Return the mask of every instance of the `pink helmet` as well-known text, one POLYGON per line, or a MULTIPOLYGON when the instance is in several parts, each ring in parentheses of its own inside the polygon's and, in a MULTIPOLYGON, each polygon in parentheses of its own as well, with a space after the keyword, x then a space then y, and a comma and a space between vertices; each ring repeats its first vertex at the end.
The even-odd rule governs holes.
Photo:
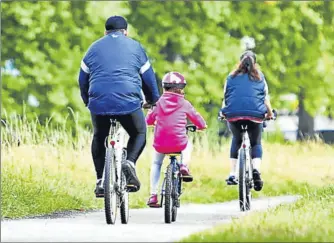
POLYGON ((177 72, 167 72, 169 73, 165 74, 162 80, 162 87, 165 88, 178 88, 183 89, 186 85, 186 81, 184 77, 181 73, 177 72))

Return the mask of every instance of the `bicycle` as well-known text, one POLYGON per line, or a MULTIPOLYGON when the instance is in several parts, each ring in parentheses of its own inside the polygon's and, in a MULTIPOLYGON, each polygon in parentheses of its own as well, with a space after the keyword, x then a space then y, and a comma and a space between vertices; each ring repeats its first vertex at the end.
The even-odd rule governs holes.
MULTIPOLYGON (((239 191, 239 205, 241 211, 247 211, 251 209, 251 201, 252 199, 251 190, 254 186, 253 175, 253 166, 251 162, 251 147, 249 137, 247 130, 247 125, 241 125, 242 133, 242 143, 239 149, 238 154, 238 165, 239 177, 238 181, 239 191)), ((276 120, 277 116, 277 113, 274 109, 273 112, 274 116, 269 120, 276 120)), ((219 117, 220 122, 227 119, 224 117, 219 117)), ((264 118, 263 121, 266 121, 270 119, 264 118)))
MULTIPOLYGON (((181 156, 180 161, 182 161, 182 153, 177 151, 176 153, 172 153, 168 154, 170 162, 167 167, 161 189, 161 199, 160 204, 149 206, 156 208, 161 208, 164 204, 164 219, 165 223, 170 223, 176 221, 177 215, 177 210, 180 206, 180 197, 183 192, 182 189, 182 181, 189 181, 187 177, 183 177, 180 172, 180 167, 181 163, 177 160, 177 156, 181 156)), ((186 125, 187 133, 190 131, 195 132, 198 128, 194 125, 186 125)))
POLYGON ((122 163, 126 158, 127 154, 126 143, 128 139, 128 134, 116 119, 111 119, 111 125, 109 135, 105 140, 106 153, 105 160, 105 165, 103 175, 104 194, 105 216, 107 224, 115 224, 116 219, 117 215, 117 207, 120 211, 121 224, 127 224, 129 217, 129 200, 128 189, 126 183, 126 178, 122 170, 122 163), (110 136, 110 140, 108 139, 110 136))

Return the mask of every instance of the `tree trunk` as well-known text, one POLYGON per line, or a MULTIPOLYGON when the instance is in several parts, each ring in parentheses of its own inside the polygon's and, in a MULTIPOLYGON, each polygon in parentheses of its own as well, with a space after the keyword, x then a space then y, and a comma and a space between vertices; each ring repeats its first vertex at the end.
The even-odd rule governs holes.
POLYGON ((298 127, 297 140, 302 141, 300 140, 304 140, 315 137, 314 136, 314 117, 313 117, 306 111, 304 102, 305 98, 305 92, 303 88, 301 88, 299 93, 298 96, 299 101, 298 118, 299 118, 298 127))

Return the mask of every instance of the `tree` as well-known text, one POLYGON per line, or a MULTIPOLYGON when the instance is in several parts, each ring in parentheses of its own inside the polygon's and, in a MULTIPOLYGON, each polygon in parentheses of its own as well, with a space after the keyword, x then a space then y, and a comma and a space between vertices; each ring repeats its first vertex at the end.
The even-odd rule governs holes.
POLYGON ((299 118, 298 135, 299 139, 313 135, 314 125, 314 116, 317 112, 319 107, 324 106, 324 94, 326 94, 326 86, 324 80, 324 74, 317 70, 318 64, 321 59, 320 53, 322 52, 321 45, 323 38, 323 20, 318 12, 309 7, 308 3, 292 2, 278 2, 274 5, 255 3, 233 2, 232 9, 236 16, 243 16, 243 18, 236 18, 236 29, 233 30, 233 36, 240 38, 245 35, 254 36, 257 42, 255 52, 260 53, 259 60, 271 87, 271 93, 273 97, 273 103, 279 107, 282 105, 279 101, 279 96, 288 93, 293 93, 297 95, 299 99, 298 114, 299 118), (251 17, 246 13, 251 13, 251 17))
POLYGON ((240 52, 240 47, 239 40, 231 39, 228 32, 224 31, 217 31, 216 17, 221 18, 231 13, 225 11, 228 7, 230 3, 216 3, 218 2, 207 3, 187 1, 169 2, 158 2, 152 5, 150 2, 133 2, 127 3, 131 11, 126 17, 136 31, 135 35, 140 41, 146 49, 151 59, 159 81, 166 72, 174 70, 179 71, 184 74, 188 82, 188 86, 186 89, 187 98, 191 100, 203 115, 208 119, 214 112, 214 119, 216 119, 217 109, 220 105, 222 96, 223 86, 226 77, 240 52))
POLYGON ((22 114, 24 107, 27 117, 38 116, 42 122, 51 115, 56 122, 63 122, 65 114, 69 114, 67 106, 81 112, 85 109, 81 102, 77 82, 77 77, 81 59, 85 51, 84 47, 95 39, 97 35, 85 13, 87 2, 6 2, 1 5, 3 9, 2 20, 2 57, 3 63, 10 59, 14 61, 15 66, 20 72, 19 76, 4 74, 3 79, 2 106, 9 114, 14 113, 22 114), (36 107, 27 104, 30 96, 35 96, 40 104, 36 107))
POLYGON ((164 72, 176 69, 186 74, 187 79, 194 80, 187 90, 188 97, 195 103, 196 107, 202 107, 201 111, 206 110, 206 118, 214 111, 208 108, 219 106, 222 95, 222 88, 225 78, 242 51, 238 42, 245 36, 250 36, 256 39, 256 46, 255 50, 258 54, 258 60, 264 72, 269 85, 274 106, 281 107, 282 103, 279 98, 282 94, 293 93, 299 97, 299 115, 300 119, 299 132, 303 137, 313 134, 313 119, 319 108, 327 103, 323 97, 329 95, 323 73, 317 68, 321 59, 319 53, 323 52, 321 45, 324 40, 323 20, 319 11, 311 8, 309 3, 289 2, 278 2, 274 4, 266 4, 259 2, 185 2, 160 2, 153 5, 147 2, 130 2, 129 6, 131 11, 127 17, 137 31, 138 35, 152 57, 154 66, 160 78, 164 72))

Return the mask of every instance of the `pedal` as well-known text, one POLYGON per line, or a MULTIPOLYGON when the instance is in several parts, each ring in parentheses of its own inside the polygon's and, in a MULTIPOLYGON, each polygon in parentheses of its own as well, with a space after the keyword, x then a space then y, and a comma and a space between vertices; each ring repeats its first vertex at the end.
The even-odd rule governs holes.
POLYGON ((104 194, 95 194, 96 196, 96 198, 104 198, 104 194))
POLYGON ((126 188, 127 192, 137 192, 139 190, 137 186, 133 185, 127 185, 126 188))
POLYGON ((186 176, 182 176, 182 181, 185 182, 192 182, 193 181, 193 177, 186 176))

